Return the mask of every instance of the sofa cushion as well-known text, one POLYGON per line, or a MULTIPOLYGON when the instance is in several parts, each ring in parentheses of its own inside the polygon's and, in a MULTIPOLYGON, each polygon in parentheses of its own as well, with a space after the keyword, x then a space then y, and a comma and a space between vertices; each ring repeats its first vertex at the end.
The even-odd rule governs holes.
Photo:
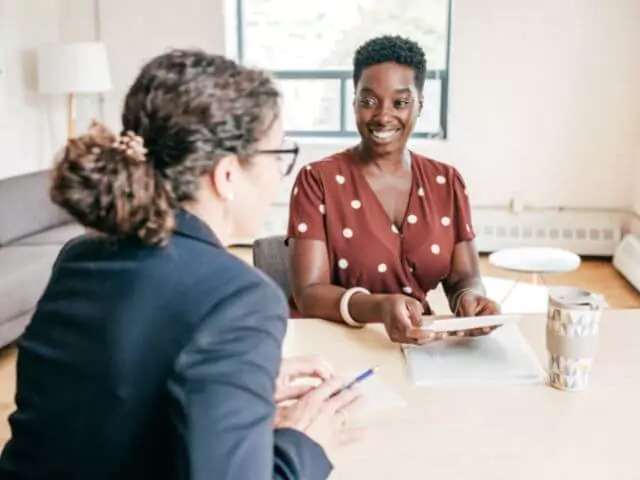
POLYGON ((0 309, 0 322, 12 319, 34 308, 45 288, 50 278, 52 267, 62 246, 8 246, 0 249, 0 309))
POLYGON ((0 322, 0 348, 4 347, 18 339, 22 334, 30 321, 34 311, 29 311, 15 318, 5 321, 0 322))
POLYGON ((38 245, 56 245, 61 246, 63 245, 73 238, 86 233, 84 228, 80 225, 76 223, 71 223, 61 226, 52 228, 36 234, 23 238, 12 244, 17 246, 38 245))
POLYGON ((0 180, 0 233, 0 245, 6 245, 18 239, 70 222, 71 217, 51 201, 49 196, 50 176, 50 170, 45 170, 0 180))

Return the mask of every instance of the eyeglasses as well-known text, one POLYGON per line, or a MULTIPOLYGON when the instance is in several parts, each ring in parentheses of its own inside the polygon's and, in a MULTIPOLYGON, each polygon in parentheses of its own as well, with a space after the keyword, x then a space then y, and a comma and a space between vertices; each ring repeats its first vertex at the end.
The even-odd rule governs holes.
POLYGON ((280 169, 282 176, 288 176, 293 170, 299 151, 299 147, 295 142, 289 141, 285 141, 281 149, 265 150, 258 150, 254 153, 277 155, 280 169))

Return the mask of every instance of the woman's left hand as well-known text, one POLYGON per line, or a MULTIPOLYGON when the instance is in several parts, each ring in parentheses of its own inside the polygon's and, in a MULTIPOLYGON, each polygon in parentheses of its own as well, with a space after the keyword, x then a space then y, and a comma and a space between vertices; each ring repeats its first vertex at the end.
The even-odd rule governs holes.
MULTIPOLYGON (((472 293, 464 293, 460 300, 458 311, 458 316, 469 317, 478 316, 495 315, 500 314, 500 307, 496 302, 486 297, 472 293)), ((457 332, 457 336, 477 336, 489 334, 497 328, 497 327, 488 327, 463 331, 457 332)))
POLYGON ((293 380, 305 378, 315 379, 324 382, 334 377, 334 373, 330 364, 320 356, 299 356, 282 359, 278 377, 276 381, 275 402, 277 403, 289 400, 295 400, 300 398, 313 389, 316 388, 317 384, 292 384, 293 380))
POLYGON ((460 316, 468 317, 475 316, 495 315, 500 313, 500 307, 496 302, 486 297, 470 292, 465 292, 460 299, 459 307, 458 311, 460 316))

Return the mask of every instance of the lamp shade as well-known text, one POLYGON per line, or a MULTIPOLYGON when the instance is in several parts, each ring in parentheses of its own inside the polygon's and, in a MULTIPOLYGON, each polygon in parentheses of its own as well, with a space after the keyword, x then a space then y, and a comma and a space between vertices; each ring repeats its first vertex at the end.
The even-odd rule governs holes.
POLYGON ((50 94, 89 93, 96 93, 111 90, 111 81, 106 50, 104 44, 97 42, 84 42, 86 43, 63 44, 58 43, 44 45, 37 50, 38 80, 38 90, 42 93, 50 94))

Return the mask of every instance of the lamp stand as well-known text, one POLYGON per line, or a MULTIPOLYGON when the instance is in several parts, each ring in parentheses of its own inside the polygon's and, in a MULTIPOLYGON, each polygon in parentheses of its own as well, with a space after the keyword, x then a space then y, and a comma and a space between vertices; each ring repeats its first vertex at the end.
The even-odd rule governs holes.
POLYGON ((75 121, 76 117, 75 104, 75 97, 73 93, 69 93, 67 101, 67 134, 69 140, 75 136, 75 121))

